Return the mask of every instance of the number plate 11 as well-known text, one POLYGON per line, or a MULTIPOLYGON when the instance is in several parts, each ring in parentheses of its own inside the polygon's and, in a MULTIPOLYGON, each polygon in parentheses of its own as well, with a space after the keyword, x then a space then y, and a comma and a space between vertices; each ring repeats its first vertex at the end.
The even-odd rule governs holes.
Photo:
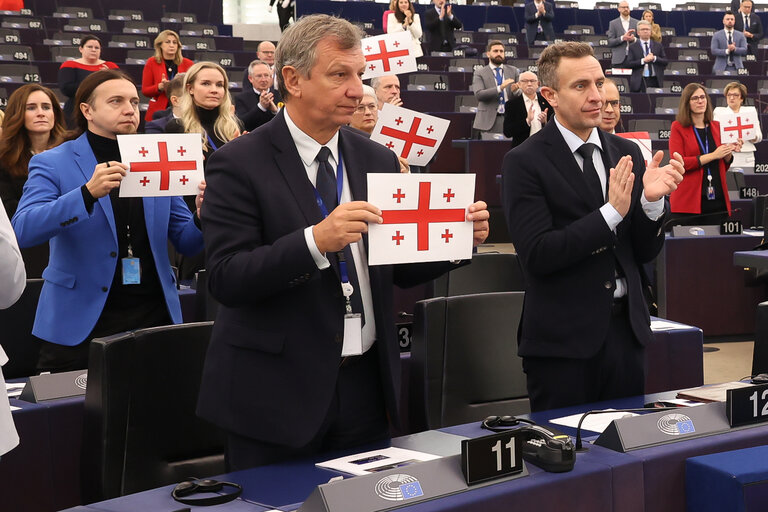
POLYGON ((517 429, 507 431, 474 439, 463 440, 461 444, 462 452, 462 470, 468 485, 504 477, 521 472, 523 468, 522 455, 522 438, 516 434, 517 429))

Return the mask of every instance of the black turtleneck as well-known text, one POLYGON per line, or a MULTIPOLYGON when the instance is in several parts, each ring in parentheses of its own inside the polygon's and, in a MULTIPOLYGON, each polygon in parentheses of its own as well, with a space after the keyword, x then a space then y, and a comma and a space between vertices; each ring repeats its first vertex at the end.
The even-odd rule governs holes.
MULTIPOLYGON (((117 261, 115 272, 104 309, 89 338, 109 335, 150 325, 161 325, 170 321, 154 258, 152 254, 144 214, 144 204, 142 198, 119 198, 119 187, 112 190, 109 195, 114 217, 118 246, 118 253, 112 253, 117 261), (141 277, 140 284, 126 285, 122 284, 122 258, 127 257, 129 243, 134 257, 140 259, 141 277)), ((98 163, 110 161, 122 161, 117 140, 103 137, 87 131, 86 136, 98 163)), ((83 196, 90 213, 97 200, 93 198, 84 186, 83 196)))
POLYGON ((210 147, 212 141, 216 149, 212 146, 206 154, 206 159, 211 153, 222 146, 225 142, 221 140, 216 136, 214 128, 215 122, 218 118, 219 108, 211 109, 207 109, 196 105, 195 109, 202 126, 210 138, 208 144, 210 147))

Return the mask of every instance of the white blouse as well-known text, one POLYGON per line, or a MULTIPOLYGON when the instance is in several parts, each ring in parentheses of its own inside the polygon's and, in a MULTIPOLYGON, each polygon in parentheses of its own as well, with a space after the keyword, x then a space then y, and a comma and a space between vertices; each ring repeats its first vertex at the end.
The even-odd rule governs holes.
MULTIPOLYGON (((407 29, 411 34, 414 44, 414 54, 416 58, 423 56, 423 52, 420 39, 422 36, 422 26, 421 26, 419 14, 415 12, 411 25, 407 27, 407 29)), ((389 13, 387 21, 387 33, 393 33, 402 32, 406 30, 406 26, 398 22, 394 13, 389 13)))

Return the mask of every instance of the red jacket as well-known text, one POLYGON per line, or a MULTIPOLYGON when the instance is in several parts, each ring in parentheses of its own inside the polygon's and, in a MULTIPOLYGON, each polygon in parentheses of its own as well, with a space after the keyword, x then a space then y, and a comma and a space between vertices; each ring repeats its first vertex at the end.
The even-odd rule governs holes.
MULTIPOLYGON (((145 116, 145 121, 151 121, 153 112, 166 109, 168 104, 168 99, 166 95, 163 91, 158 90, 158 85, 165 76, 169 81, 172 77, 166 77, 166 70, 164 62, 158 63, 153 56, 147 60, 143 71, 142 90, 143 95, 150 98, 149 107, 145 116)), ((185 72, 195 63, 189 59, 183 58, 182 63, 178 65, 178 73, 185 72)))
MULTIPOLYGON (((694 130, 694 126, 683 127, 678 121, 674 121, 671 126, 669 145, 670 156, 676 152, 683 156, 685 173, 682 181, 674 192, 670 196, 670 208, 672 213, 689 213, 696 214, 701 213, 702 186, 704 169, 699 163, 698 157, 702 154, 694 130)), ((718 162, 720 178, 727 208, 730 214, 731 207, 726 180, 726 171, 730 164, 726 164, 721 158, 718 162)), ((716 147, 720 146, 720 124, 716 121, 710 121, 710 128, 716 147)))

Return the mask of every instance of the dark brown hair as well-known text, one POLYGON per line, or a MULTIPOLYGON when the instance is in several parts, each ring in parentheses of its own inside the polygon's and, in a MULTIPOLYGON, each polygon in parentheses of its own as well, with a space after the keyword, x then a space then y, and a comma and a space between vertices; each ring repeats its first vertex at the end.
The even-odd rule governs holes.
POLYGON ((49 136, 48 150, 62 142, 65 131, 64 116, 57 97, 50 89, 38 84, 27 84, 14 91, 8 99, 2 126, 2 134, 0 138, 0 167, 12 177, 23 177, 28 175, 28 165, 31 158, 31 142, 25 124, 26 105, 29 97, 32 93, 39 91, 45 93, 50 100, 54 114, 54 124, 49 136))
MULTIPOLYGON (((394 3, 394 9, 393 9, 395 17, 399 23, 403 23, 405 19, 405 13, 400 10, 399 3, 400 2, 396 1, 394 3)), ((409 0, 409 9, 412 14, 415 18, 415 10, 413 6, 412 0, 409 0)))
POLYGON ((681 95, 679 107, 676 119, 682 126, 687 127, 693 124, 690 105, 691 97, 699 90, 703 91, 706 97, 707 107, 704 116, 704 123, 710 123, 713 117, 711 100, 703 85, 696 83, 689 83, 683 90, 681 95))
POLYGON ((549 45, 542 53, 537 63, 539 79, 542 85, 558 91, 559 83, 559 78, 557 75, 557 69, 562 58, 567 58, 576 59, 595 55, 591 46, 587 43, 571 41, 567 41, 549 45))
POLYGON ((73 105, 74 109, 73 116, 77 127, 66 136, 70 140, 76 138, 87 130, 88 126, 88 122, 79 106, 83 103, 91 104, 94 91, 97 87, 106 82, 112 80, 126 80, 135 86, 135 84, 129 76, 121 71, 112 69, 102 70, 90 74, 82 81, 75 94, 73 105))

